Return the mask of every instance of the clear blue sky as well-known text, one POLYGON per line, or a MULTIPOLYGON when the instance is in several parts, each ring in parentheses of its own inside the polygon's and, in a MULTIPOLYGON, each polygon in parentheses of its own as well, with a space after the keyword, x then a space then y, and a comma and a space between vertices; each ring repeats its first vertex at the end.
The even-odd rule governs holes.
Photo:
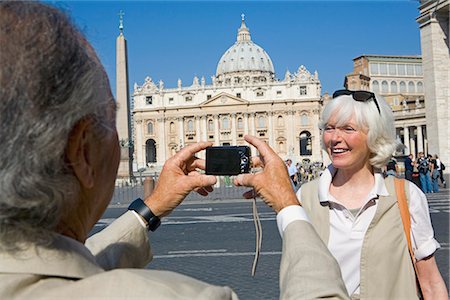
POLYGON ((48 1, 53 4, 66 10, 94 46, 110 78, 112 90, 115 95, 115 45, 119 22, 118 11, 124 10, 124 33, 128 43, 130 90, 136 81, 140 86, 148 75, 156 82, 163 79, 166 87, 176 87, 178 77, 182 79, 183 85, 191 85, 194 76, 204 76, 209 84, 221 56, 235 41, 243 12, 254 42, 265 49, 273 61, 277 78, 283 78, 287 68, 292 74, 302 64, 312 73, 317 69, 322 85, 322 93, 342 88, 345 75, 352 71, 352 59, 363 54, 406 55, 421 55, 419 29, 415 19, 419 14, 418 10, 419 2, 410 0, 394 1, 361 1, 157 1, 48 1))

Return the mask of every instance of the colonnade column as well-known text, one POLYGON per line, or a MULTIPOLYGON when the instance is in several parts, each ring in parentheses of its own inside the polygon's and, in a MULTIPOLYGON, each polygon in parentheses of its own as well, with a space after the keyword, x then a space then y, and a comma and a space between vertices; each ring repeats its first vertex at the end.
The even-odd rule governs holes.
POLYGON ((145 148, 144 137, 142 133, 142 120, 135 120, 136 138, 135 150, 136 152, 136 160, 138 169, 145 166, 146 165, 144 153, 145 153, 145 148))
POLYGON ((183 147, 184 147, 184 119, 183 117, 179 117, 178 119, 179 127, 179 138, 180 148, 183 147))
POLYGON ((200 119, 202 124, 201 128, 203 128, 202 135, 202 139, 203 141, 207 141, 207 130, 208 132, 207 123, 207 117, 205 116, 201 116, 200 119))
POLYGON ((422 125, 418 125, 420 126, 417 126, 417 152, 424 152, 423 138, 422 125))
POLYGON ((243 114, 244 118, 244 135, 250 134, 249 133, 248 118, 248 113, 245 113, 243 114))
POLYGON ((237 114, 233 113, 231 115, 231 131, 232 145, 236 145, 237 141, 236 140, 236 133, 237 129, 236 124, 236 115, 237 114))
POLYGON ((404 144, 406 148, 405 150, 405 154, 408 155, 410 152, 410 141, 409 132, 409 128, 408 126, 404 126, 403 130, 404 134, 404 144))
POLYGON ((196 140, 197 142, 201 141, 201 137, 200 124, 200 118, 199 116, 195 116, 196 136, 196 140))
POLYGON ((158 122, 159 134, 160 140, 158 149, 160 154, 157 153, 157 163, 160 164, 164 164, 167 158, 166 155, 166 141, 165 122, 165 118, 158 118, 158 122))
POLYGON ((214 127, 215 131, 214 144, 216 146, 220 146, 220 140, 219 123, 219 117, 218 115, 214 115, 214 127))
POLYGON ((274 118, 273 112, 268 112, 268 128, 269 142, 269 146, 271 146, 274 150, 275 148, 274 137, 273 122, 273 116, 274 118))
POLYGON ((295 151, 295 146, 294 144, 295 140, 295 136, 294 117, 294 113, 293 111, 289 111, 287 112, 288 116, 288 121, 287 140, 287 152, 288 156, 293 156, 295 151))
MULTIPOLYGON (((250 124, 249 133, 250 135, 254 136, 256 135, 255 130, 255 113, 250 113, 249 116, 249 126, 250 124)), ((250 146, 252 154, 252 155, 256 155, 257 153, 257 151, 255 147, 251 145, 250 146)))

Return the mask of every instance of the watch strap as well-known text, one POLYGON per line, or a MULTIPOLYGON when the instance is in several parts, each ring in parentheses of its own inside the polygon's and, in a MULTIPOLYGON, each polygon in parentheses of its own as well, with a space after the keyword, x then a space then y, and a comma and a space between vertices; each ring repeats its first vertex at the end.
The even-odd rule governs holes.
POLYGON ((145 219, 148 225, 149 230, 154 231, 160 226, 161 222, 160 218, 153 214, 153 213, 150 209, 144 202, 141 198, 138 198, 135 200, 129 205, 128 210, 132 210, 139 214, 143 219, 145 219))

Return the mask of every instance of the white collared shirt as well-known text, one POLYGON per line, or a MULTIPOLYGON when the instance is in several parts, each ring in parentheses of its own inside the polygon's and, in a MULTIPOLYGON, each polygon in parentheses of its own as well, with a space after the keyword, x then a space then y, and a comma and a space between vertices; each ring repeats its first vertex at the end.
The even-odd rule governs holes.
MULTIPOLYGON (((329 192, 331 182, 336 170, 330 165, 321 176, 319 180, 319 189, 318 194, 320 202, 327 202, 330 208, 330 234, 328 244, 328 248, 340 265, 342 276, 350 296, 354 293, 359 293, 360 279, 360 264, 361 250, 365 234, 375 214, 377 208, 379 196, 388 196, 389 194, 386 188, 382 174, 377 172, 374 174, 375 182, 373 187, 367 196, 360 210, 355 216, 335 199, 329 192)), ((435 239, 428 208, 428 204, 425 196, 418 187, 409 181, 409 206, 411 217, 411 230, 412 244, 415 256, 418 261, 434 253, 440 246, 435 239)), ((297 196, 300 201, 301 189, 297 192, 297 196)))

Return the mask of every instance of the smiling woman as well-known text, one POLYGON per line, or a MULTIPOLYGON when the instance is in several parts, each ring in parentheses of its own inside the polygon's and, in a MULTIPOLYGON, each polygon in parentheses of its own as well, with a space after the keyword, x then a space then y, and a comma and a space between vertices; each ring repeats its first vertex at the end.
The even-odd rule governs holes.
MULTIPOLYGON (((338 262, 349 294, 358 299, 417 299, 415 273, 409 252, 398 207, 393 177, 383 178, 380 170, 391 157, 397 146, 393 114, 389 106, 382 97, 363 91, 340 90, 334 94, 335 98, 328 103, 323 111, 320 126, 323 135, 322 146, 327 152, 332 162, 319 179, 302 186, 296 195, 309 215, 315 228, 338 262)), ((408 182, 405 186, 409 201, 409 207, 411 218, 411 234, 413 238, 414 257, 412 259, 416 264, 421 287, 428 299, 446 299, 446 289, 434 259, 434 253, 440 246, 434 238, 426 197, 414 184, 408 182)))

